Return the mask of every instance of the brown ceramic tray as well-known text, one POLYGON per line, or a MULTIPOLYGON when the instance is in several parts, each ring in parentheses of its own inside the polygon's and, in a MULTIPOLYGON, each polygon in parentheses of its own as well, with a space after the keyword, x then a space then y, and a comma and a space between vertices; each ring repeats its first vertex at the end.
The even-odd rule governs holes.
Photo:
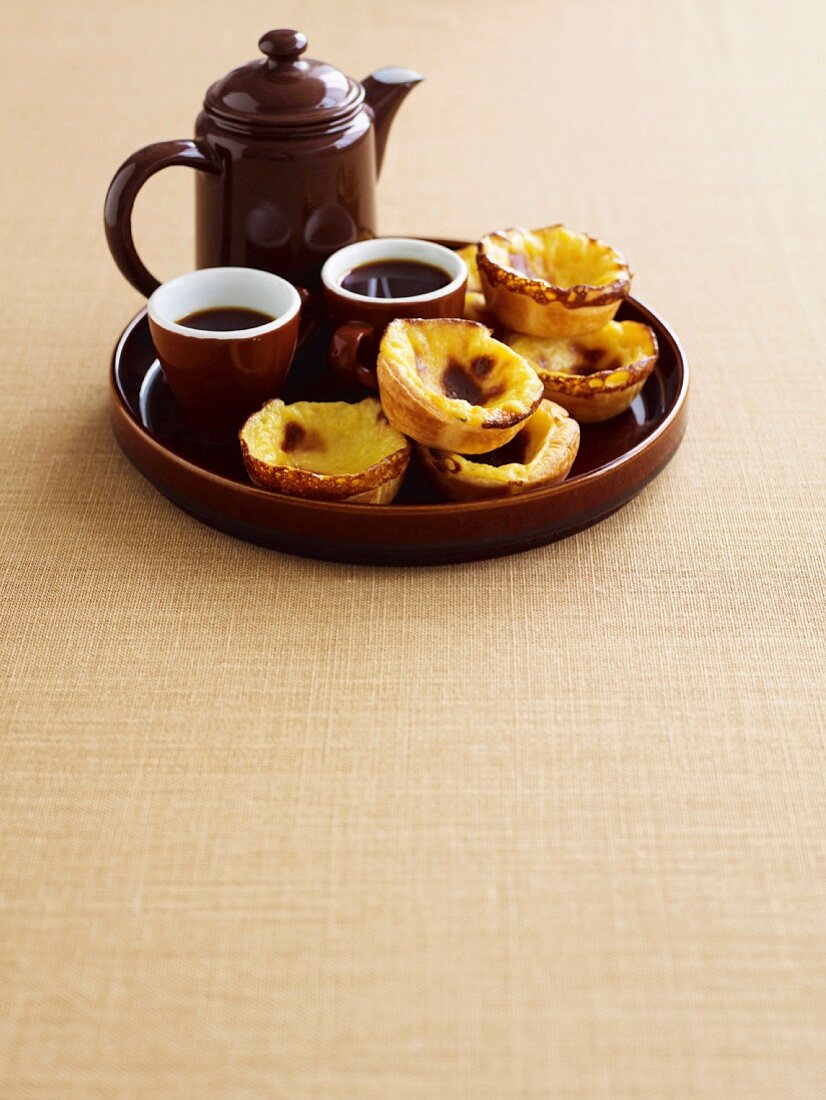
MULTIPOLYGON (((688 367, 676 337, 652 311, 632 298, 622 305, 617 318, 644 321, 655 330, 661 351, 657 366, 628 412, 603 424, 583 425, 580 449, 569 478, 560 485, 501 500, 462 504, 446 501, 427 484, 414 459, 396 502, 383 506, 306 501, 262 490, 249 483, 236 441, 220 446, 199 443, 185 428, 155 356, 144 309, 129 323, 114 349, 111 371, 110 408, 115 438, 136 468, 173 502, 202 521, 239 538, 290 553, 323 559, 372 564, 432 564, 489 558, 544 545, 599 522, 631 499, 666 465, 681 443, 687 416, 688 367)), ((321 321, 300 347, 288 378, 285 400, 361 398, 365 391, 347 393, 335 388, 326 371, 326 354, 329 332, 321 321)), ((445 241, 451 248, 462 242, 445 241)))

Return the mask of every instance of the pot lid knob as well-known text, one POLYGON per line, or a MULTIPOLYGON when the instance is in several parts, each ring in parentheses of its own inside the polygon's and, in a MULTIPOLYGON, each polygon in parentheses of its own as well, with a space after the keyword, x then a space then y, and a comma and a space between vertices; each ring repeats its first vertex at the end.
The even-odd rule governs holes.
POLYGON ((360 108, 365 96, 363 87, 329 64, 302 55, 307 47, 307 35, 294 29, 272 29, 260 37, 258 44, 264 57, 235 68, 207 90, 204 102, 205 110, 219 121, 221 126, 245 133, 266 131, 271 137, 288 128, 291 136, 310 129, 317 138, 325 127, 345 125, 360 108))
POLYGON ((268 32, 261 37, 258 43, 259 48, 267 57, 270 65, 276 65, 280 62, 287 62, 296 60, 307 48, 307 38, 303 33, 290 29, 276 29, 268 32))

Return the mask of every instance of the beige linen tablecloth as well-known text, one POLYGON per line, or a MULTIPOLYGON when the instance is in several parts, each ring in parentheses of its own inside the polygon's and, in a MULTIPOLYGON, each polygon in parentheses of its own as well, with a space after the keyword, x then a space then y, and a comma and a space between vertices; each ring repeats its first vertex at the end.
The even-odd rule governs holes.
MULTIPOLYGON (((312 2, 7 3, 2 4, 2 297, 0 301, 0 523, 2 558, 0 725, 0 1097, 11 1098, 741 1098, 815 1098, 826 1092, 826 899, 824 889, 824 299, 824 7, 818 3, 312 2), (397 116, 379 194, 383 231, 473 237, 492 226, 562 222, 607 238, 631 258, 635 292, 675 325, 694 368, 689 432, 673 464, 631 504, 599 526, 551 547, 483 564, 383 570, 300 560, 234 541, 179 512, 133 470, 111 439, 105 405, 109 354, 119 331, 142 304, 107 256, 100 217, 108 179, 125 155, 148 141, 188 136, 207 83, 256 54, 257 36, 277 24, 305 30, 311 51, 358 77, 386 63, 411 65, 428 75, 397 116)), ((178 170, 153 179, 138 203, 138 242, 149 265, 166 278, 192 266, 191 176, 178 170)))

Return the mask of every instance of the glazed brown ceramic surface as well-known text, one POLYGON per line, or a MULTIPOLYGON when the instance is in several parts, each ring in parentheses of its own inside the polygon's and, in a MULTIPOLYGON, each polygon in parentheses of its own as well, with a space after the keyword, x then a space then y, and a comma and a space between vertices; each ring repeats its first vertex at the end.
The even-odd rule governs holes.
POLYGON ((305 285, 314 283, 325 259, 342 246, 376 234, 375 180, 381 165, 390 124, 405 95, 423 78, 409 69, 383 68, 359 84, 328 64, 305 58, 306 36, 290 29, 265 33, 258 44, 265 58, 239 67, 209 87, 195 125, 195 140, 164 141, 145 147, 127 159, 112 179, 105 205, 105 226, 110 250, 122 273, 139 291, 148 296, 158 284, 135 251, 130 218, 137 193, 149 177, 166 166, 183 165, 196 168, 196 266, 256 266, 305 285))
POLYGON ((190 429, 210 438, 233 438, 249 414, 280 393, 295 353, 299 332, 302 296, 293 285, 276 275, 255 269, 222 267, 194 271, 167 282, 151 295, 146 309, 152 341, 170 387, 190 429), (200 312, 233 309, 257 308, 264 322, 251 328, 212 330, 191 327, 185 323, 188 315, 200 312))
POLYGON ((324 293, 325 306, 333 326, 344 324, 348 321, 357 320, 370 325, 374 330, 381 332, 394 318, 441 318, 461 316, 465 292, 465 283, 458 288, 437 298, 424 302, 409 302, 397 303, 392 300, 364 299, 363 304, 344 299, 326 287, 324 293))
POLYGON ((431 302, 417 304, 409 303, 395 305, 367 299, 364 304, 353 308, 352 303, 342 304, 342 300, 325 288, 325 303, 329 315, 342 319, 350 314, 355 314, 356 318, 340 322, 332 331, 328 352, 329 367, 341 380, 358 382, 373 390, 378 388, 375 365, 381 335, 389 322, 396 318, 443 318, 461 316, 465 291, 465 286, 431 302))
POLYGON ((402 238, 380 238, 354 247, 332 258, 322 272, 322 287, 325 312, 332 330, 328 354, 330 369, 343 381, 357 382, 374 390, 378 388, 375 367, 379 341, 387 325, 396 318, 442 318, 462 316, 467 285, 467 273, 462 262, 451 249, 449 255, 432 242, 402 238), (444 271, 447 282, 437 290, 418 296, 391 299, 349 294, 342 286, 343 276, 367 260, 387 261, 392 258, 430 264, 444 271))
POLYGON ((427 300, 397 302, 391 299, 386 300, 366 298, 359 302, 346 299, 325 285, 324 290, 324 304, 333 329, 350 321, 359 321, 372 327, 375 331, 380 332, 395 318, 441 318, 461 316, 463 307, 466 285, 466 280, 462 285, 431 297, 427 300))
POLYGON ((153 342, 169 385, 173 385, 177 400, 186 411, 186 419, 193 429, 209 433, 231 435, 238 430, 246 417, 258 409, 265 400, 280 393, 294 354, 299 330, 299 316, 296 315, 282 327, 258 336, 240 337, 231 340, 202 338, 195 339, 148 322, 153 342))
MULTIPOLYGON (((238 447, 209 447, 189 434, 154 357, 145 312, 138 315, 125 330, 114 352, 111 379, 111 412, 115 436, 129 458, 167 497, 202 521, 243 539, 293 553, 332 560, 380 564, 431 564, 491 557, 543 545, 600 521, 636 495, 670 460, 682 440, 687 416, 688 367, 675 336, 655 314, 631 298, 620 309, 620 318, 643 321, 655 330, 660 345, 659 363, 628 411, 611 422, 583 426, 579 452, 568 479, 560 485, 504 500, 459 504, 446 501, 430 487, 414 459, 397 500, 391 505, 326 504, 285 497, 259 489, 249 483, 238 447)), ((363 399, 364 389, 345 392, 331 379, 325 363, 329 330, 322 326, 299 350, 284 392, 285 399, 363 399)))

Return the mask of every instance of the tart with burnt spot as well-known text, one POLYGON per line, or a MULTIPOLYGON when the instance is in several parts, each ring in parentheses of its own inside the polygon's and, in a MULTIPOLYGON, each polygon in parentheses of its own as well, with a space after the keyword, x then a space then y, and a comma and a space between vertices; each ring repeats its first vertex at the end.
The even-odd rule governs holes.
POLYGON ((545 396, 563 406, 580 422, 605 421, 625 411, 642 389, 658 359, 658 347, 655 334, 649 326, 633 321, 611 322, 595 333, 570 339, 553 340, 514 333, 506 338, 509 345, 532 364, 543 383, 545 396))
POLYGON ((269 402, 247 420, 239 434, 244 463, 252 481, 261 487, 290 495, 319 500, 382 504, 391 502, 397 494, 409 462, 412 448, 409 441, 389 424, 377 398, 367 398, 356 404, 341 402, 297 402, 289 405, 278 399, 269 402))
POLYGON ((520 332, 547 337, 575 336, 598 330, 613 318, 621 302, 629 293, 631 276, 627 263, 621 254, 600 240, 556 225, 533 231, 518 227, 496 232, 482 238, 477 247, 477 264, 488 309, 503 326, 520 332))
POLYGON ((417 449, 421 463, 430 482, 447 497, 459 502, 515 495, 559 483, 567 477, 578 451, 580 436, 579 426, 562 407, 544 399, 508 443, 487 454, 468 456, 418 445, 417 449))
POLYGON ((475 243, 456 250, 458 255, 462 258, 468 269, 468 276, 463 315, 467 319, 492 326, 492 318, 487 308, 477 264, 477 246, 475 243))
POLYGON ((377 376, 382 405, 391 424, 399 431, 428 446, 466 454, 490 452, 508 442, 542 399, 543 387, 533 368, 511 348, 493 338, 487 327, 466 319, 396 319, 387 326, 381 341, 377 364, 377 376))

